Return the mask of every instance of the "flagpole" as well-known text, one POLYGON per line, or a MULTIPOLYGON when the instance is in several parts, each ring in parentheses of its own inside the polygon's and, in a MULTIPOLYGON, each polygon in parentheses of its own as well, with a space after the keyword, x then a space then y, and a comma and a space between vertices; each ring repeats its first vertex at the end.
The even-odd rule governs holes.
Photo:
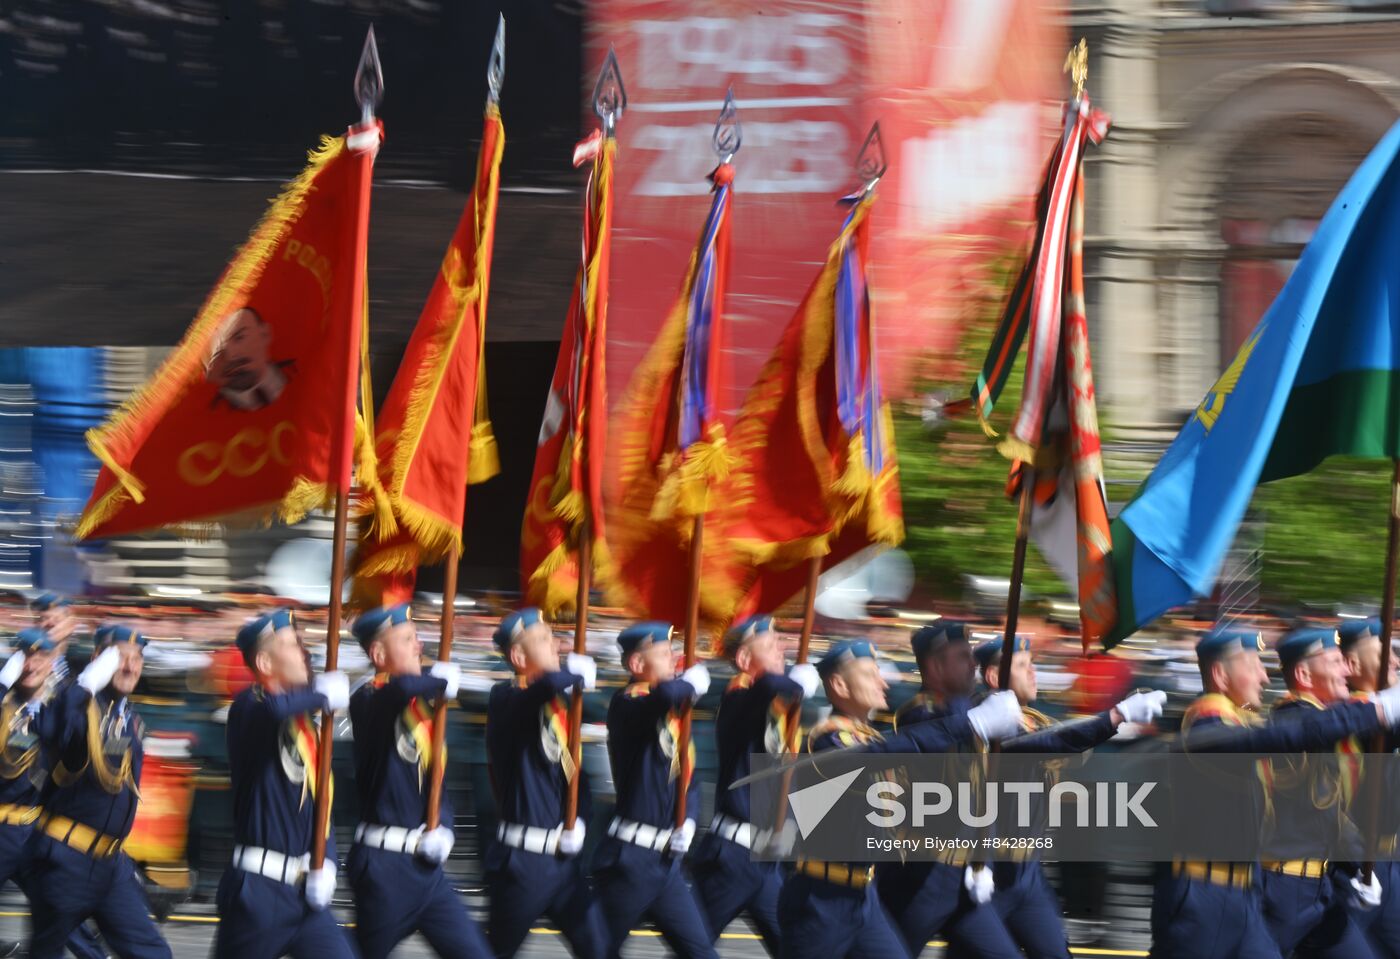
MULTIPOLYGON (((586 640, 589 598, 591 586, 591 523, 586 519, 581 528, 578 552, 578 574, 573 652, 580 654, 587 654, 586 640)), ((583 707, 583 690, 581 686, 575 686, 571 697, 569 715, 569 747, 574 773, 569 783, 564 822, 565 829, 572 829, 577 819, 581 771, 581 731, 583 707)))
POLYGON ((1012 571, 1008 591, 1006 619, 999 667, 998 690, 1009 689, 1019 611, 1033 505, 1035 469, 1027 462, 1022 468, 1020 495, 1012 571))
MULTIPOLYGON (((687 669, 695 663, 700 602, 701 564, 703 553, 704 513, 699 513, 694 517, 689 555, 689 579, 684 641, 683 667, 687 669)), ((676 804, 675 825, 681 828, 687 816, 687 797, 692 771, 686 759, 690 748, 693 704, 679 709, 679 730, 675 746, 680 772, 677 782, 678 795, 676 804)))
MULTIPOLYGON (((343 415, 337 438, 340 459, 334 475, 337 486, 333 525, 333 550, 327 625, 325 672, 338 669, 339 633, 341 628, 350 477, 353 455, 354 422, 358 389, 360 337, 347 337, 343 415)), ((334 735, 334 713, 327 709, 322 715, 316 777, 314 820, 310 866, 314 871, 323 867, 331 812, 329 789, 334 735)), ((375 121, 375 110, 382 96, 384 82, 372 25, 367 33, 354 81, 355 95, 361 109, 360 129, 368 129, 375 121)), ((362 165, 361 194, 355 229, 362 242, 366 236, 368 225, 368 196, 372 167, 367 163, 362 165)), ((366 264, 364 256, 355 256, 351 265, 352 310, 362 310, 366 278, 366 264)))
MULTIPOLYGON (((1396 582, 1397 558, 1400 553, 1400 457, 1392 460, 1392 474, 1383 601, 1380 616, 1380 661, 1376 685, 1377 691, 1387 689, 1389 671, 1392 654, 1391 646, 1395 613, 1397 586, 1396 582)), ((1369 807, 1368 839, 1374 850, 1379 824, 1379 815, 1383 792, 1381 775, 1371 775, 1367 783, 1367 799, 1369 807)), ((1386 752, 1387 733, 1381 730, 1372 738, 1370 753, 1381 754, 1386 752)), ((1374 876, 1375 860, 1370 858, 1362 867, 1368 881, 1374 876)))
MULTIPOLYGON (((809 658, 811 638, 814 630, 815 612, 815 599, 818 592, 821 569, 821 556, 813 556, 807 560, 808 576, 804 596, 803 618, 796 656, 796 664, 806 664, 809 658)), ((795 752, 800 731, 802 704, 800 700, 789 707, 785 737, 785 752, 795 752)))

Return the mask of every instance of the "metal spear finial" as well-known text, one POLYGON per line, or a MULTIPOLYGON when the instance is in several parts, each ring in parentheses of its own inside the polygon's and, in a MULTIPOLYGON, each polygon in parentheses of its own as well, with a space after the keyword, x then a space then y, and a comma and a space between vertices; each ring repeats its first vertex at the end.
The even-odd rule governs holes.
POLYGON ((1062 70, 1070 74, 1073 86, 1074 101, 1080 100, 1084 93, 1088 72, 1088 51, 1086 39, 1081 37, 1077 44, 1067 54, 1062 70))
POLYGON ((878 120, 872 126, 859 152, 855 165, 857 175, 862 184, 861 193, 868 193, 876 184, 888 169, 888 165, 879 126, 878 120))
POLYGON ((367 124, 374 120, 377 108, 383 97, 384 85, 381 62, 378 54, 374 28, 370 25, 356 71, 354 83, 355 97, 361 109, 361 123, 367 124))
POLYGON ((722 164, 729 164, 742 146, 742 124, 738 117, 737 107, 731 85, 727 90, 712 136, 713 147, 722 164))
POLYGON ((487 72, 489 102, 499 104, 500 92, 503 85, 505 66, 505 22, 503 14, 500 14, 487 72))
POLYGON ((593 96, 594 111, 602 121, 604 135, 611 138, 615 135, 616 122, 620 119, 627 104, 627 96, 620 69, 613 47, 610 45, 608 53, 595 85, 593 96))

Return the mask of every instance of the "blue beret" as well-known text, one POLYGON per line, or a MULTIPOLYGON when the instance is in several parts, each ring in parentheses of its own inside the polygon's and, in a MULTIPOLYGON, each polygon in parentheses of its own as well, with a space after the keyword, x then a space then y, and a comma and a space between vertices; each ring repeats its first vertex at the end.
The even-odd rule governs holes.
POLYGON ((411 609, 407 603, 386 607, 380 607, 367 611, 357 618, 351 631, 362 647, 367 648, 381 631, 412 620, 411 609))
POLYGON ((56 644, 48 632, 41 628, 34 627, 21 630, 17 635, 16 648, 24 653, 35 652, 46 652, 56 648, 56 644))
POLYGON ((94 644, 96 648, 101 649, 111 645, 133 643, 143 649, 147 644, 147 639, 136 630, 130 627, 116 624, 104 624, 95 631, 94 638, 94 644))
POLYGON ((1338 630, 1328 627, 1303 627, 1291 631, 1276 645, 1281 666, 1285 669, 1289 669, 1305 658, 1325 650, 1338 647, 1338 630))
POLYGON ((624 659, 634 653, 658 643, 670 643, 674 630, 672 624, 660 621, 648 621, 632 625, 619 632, 618 641, 624 659))
MULTIPOLYGON (((985 669, 992 665, 999 665, 999 661, 1003 651, 1004 641, 1004 635, 1000 634, 995 638, 987 641, 977 646, 973 653, 978 665, 985 669)), ((1024 635, 1016 635, 1013 646, 1013 652, 1028 652, 1032 649, 1029 637, 1024 635)))
POLYGON ((757 636, 775 629, 774 618, 770 615, 755 615, 747 618, 731 627, 725 635, 723 643, 723 650, 726 655, 732 656, 745 642, 757 636))
POLYGON ((916 657, 921 658, 944 647, 951 642, 968 642, 968 635, 965 623, 944 620, 932 624, 926 625, 914 632, 911 638, 912 651, 916 657))
POLYGON ((249 620, 239 630, 236 637, 236 644, 245 657, 250 657, 255 653, 258 642, 265 636, 275 632, 280 629, 295 625, 295 617, 292 609, 280 608, 249 620))
POLYGON ((817 672, 823 680, 829 678, 841 665, 860 658, 876 659, 877 655, 874 645, 868 639, 850 639, 839 641, 831 646, 826 654, 816 665, 817 672))
POLYGON ((1204 634, 1195 647, 1199 663, 1209 663, 1235 654, 1241 651, 1263 652, 1264 646, 1262 636, 1257 630, 1223 627, 1216 627, 1204 634))
POLYGON ((511 613, 504 617, 493 634, 493 641, 500 651, 504 654, 515 640, 525 629, 538 623, 545 622, 542 612, 537 607, 526 607, 511 613))
POLYGON ((34 598, 30 603, 31 609, 36 612, 44 612, 53 608, 71 606, 71 600, 59 594, 52 592, 45 592, 34 598))
POLYGON ((1366 638, 1373 637, 1379 638, 1381 634, 1381 622, 1378 616, 1359 619, 1346 619, 1341 622, 1338 628, 1340 647, 1345 651, 1349 650, 1358 642, 1366 638))

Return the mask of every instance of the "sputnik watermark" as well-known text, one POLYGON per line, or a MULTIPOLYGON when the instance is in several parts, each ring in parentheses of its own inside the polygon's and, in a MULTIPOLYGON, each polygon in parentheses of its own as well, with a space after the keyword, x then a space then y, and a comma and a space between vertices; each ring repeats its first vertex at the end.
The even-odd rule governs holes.
POLYGON ((1153 828, 1158 824, 1143 805, 1159 783, 1096 782, 1091 789, 1081 782, 1060 782, 1049 786, 1043 781, 986 783, 979 796, 971 782, 956 783, 956 804, 953 789, 946 782, 918 782, 907 788, 901 783, 876 781, 867 786, 865 797, 872 810, 864 817, 873 827, 892 828, 908 823, 917 828, 941 821, 953 812, 959 824, 976 829, 989 828, 1001 818, 1000 796, 1004 793, 1014 798, 1015 824, 1018 829, 1031 829, 1033 816, 1047 813, 1049 828, 1060 828, 1071 816, 1077 827, 1125 828, 1131 825, 1153 828), (1046 796, 1043 810, 1035 799, 1046 796))

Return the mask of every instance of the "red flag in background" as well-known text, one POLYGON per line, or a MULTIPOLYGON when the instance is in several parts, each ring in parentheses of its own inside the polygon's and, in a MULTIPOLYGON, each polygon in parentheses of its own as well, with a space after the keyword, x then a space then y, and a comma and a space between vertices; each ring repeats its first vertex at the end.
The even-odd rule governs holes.
POLYGON ((499 460, 487 412, 484 373, 484 336, 501 161, 505 138, 499 110, 493 102, 487 108, 474 188, 464 208, 434 284, 375 424, 379 488, 361 504, 368 514, 361 520, 359 545, 354 564, 354 604, 363 607, 411 600, 418 567, 440 561, 452 550, 460 554, 467 485, 482 482, 499 473, 499 460))
MULTIPOLYGON (((711 509, 711 485, 728 477, 732 461, 719 411, 724 320, 724 294, 729 252, 733 167, 724 162, 711 175, 713 186, 711 206, 690 261, 679 296, 643 362, 637 367, 615 418, 615 489, 610 497, 609 543, 616 566, 616 601, 651 618, 684 623, 689 584, 687 554, 695 517, 711 509)), ((720 541, 712 536, 705 552, 710 557, 719 552, 720 541)))
POLYGON ((587 186, 581 257, 539 437, 536 458, 522 528, 522 589, 528 601, 550 614, 574 607, 579 572, 577 553, 581 537, 590 539, 593 569, 606 583, 611 566, 605 541, 601 481, 607 429, 605 354, 613 169, 617 141, 597 131, 575 148, 574 166, 592 163, 587 186))
POLYGON ((351 486, 346 443, 358 446, 361 480, 373 481, 373 452, 355 427, 354 380, 363 361, 366 245, 372 166, 383 132, 378 121, 335 138, 325 137, 304 171, 283 189, 226 269, 182 340, 148 381, 101 427, 88 432, 88 444, 103 465, 77 530, 78 538, 102 537, 236 517, 297 520, 351 486))
POLYGON ((826 569, 868 547, 897 545, 904 537, 892 421, 880 388, 867 273, 870 242, 869 215, 875 196, 868 193, 856 198, 839 235, 828 251, 825 263, 746 398, 734 430, 735 468, 718 501, 719 529, 735 564, 730 575, 706 581, 728 619, 775 608, 796 595, 806 583, 805 560, 820 556, 826 569))

